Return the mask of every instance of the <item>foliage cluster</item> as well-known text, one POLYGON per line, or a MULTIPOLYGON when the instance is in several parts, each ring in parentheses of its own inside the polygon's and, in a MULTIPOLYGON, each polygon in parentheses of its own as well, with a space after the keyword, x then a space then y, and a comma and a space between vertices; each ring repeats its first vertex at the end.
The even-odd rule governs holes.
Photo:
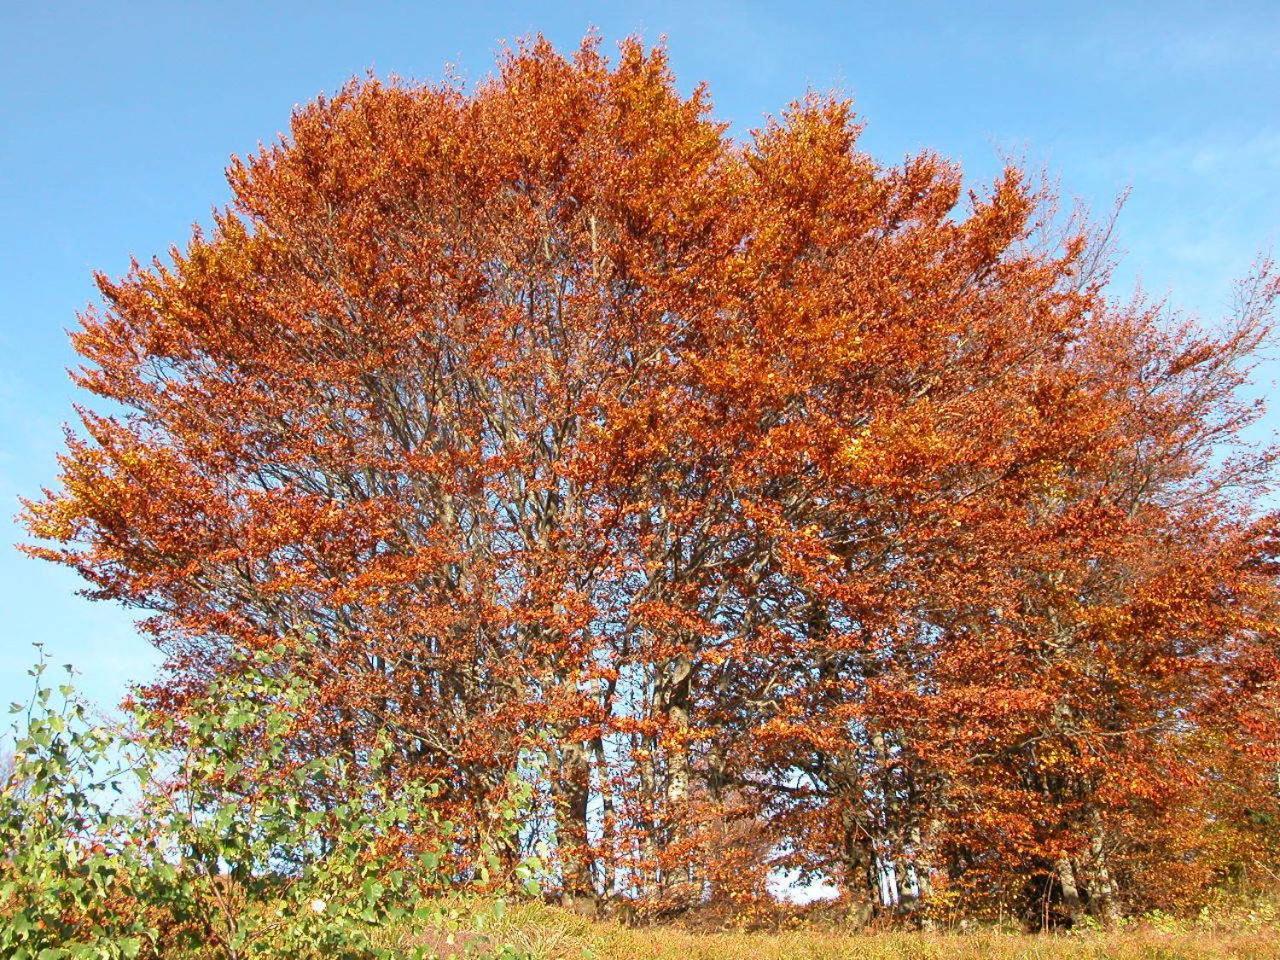
MULTIPOLYGON (((130 730, 94 723, 68 683, 55 693, 43 683, 44 661, 31 671, 39 682, 22 724, 16 726, 15 765, 0 797, 0 953, 13 960, 132 960, 151 957, 282 958, 376 958, 428 956, 426 948, 407 950, 384 944, 385 925, 408 922, 432 930, 469 929, 486 918, 448 907, 440 896, 463 886, 448 861, 451 828, 427 802, 436 790, 417 781, 398 782, 378 774, 386 757, 377 748, 363 756, 298 756, 288 735, 304 726, 315 689, 295 677, 279 676, 262 655, 217 681, 180 719, 135 708, 130 730)), ((481 939, 490 954, 502 949, 481 939)))

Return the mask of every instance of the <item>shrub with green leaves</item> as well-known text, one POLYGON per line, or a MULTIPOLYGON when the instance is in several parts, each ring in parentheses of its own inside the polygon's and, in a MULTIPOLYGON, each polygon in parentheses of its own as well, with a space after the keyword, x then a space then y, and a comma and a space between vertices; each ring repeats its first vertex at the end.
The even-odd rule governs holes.
POLYGON ((445 864, 451 824, 439 820, 432 807, 433 786, 382 774, 385 758, 378 749, 362 755, 291 756, 284 735, 307 718, 315 693, 303 679, 275 672, 273 655, 261 655, 215 681, 195 706, 176 717, 135 709, 128 730, 94 723, 68 683, 55 694, 44 683, 44 660, 31 671, 38 688, 16 729, 13 773, 0 796, 0 909, 0 955, 15 960, 211 956, 233 960, 282 957, 369 958, 428 955, 424 946, 407 951, 385 945, 379 931, 389 923, 455 927, 477 921, 473 913, 443 906, 437 894, 460 886, 445 864))
POLYGON ((0 790, 0 955, 17 960, 52 960, 59 957, 135 958, 154 937, 154 928, 134 897, 142 860, 131 820, 114 811, 113 794, 118 797, 125 774, 140 757, 116 732, 91 722, 84 704, 75 699, 69 683, 59 686, 57 699, 43 680, 47 667, 43 659, 30 671, 38 685, 29 705, 14 704, 14 712, 27 714, 21 728, 16 724, 13 769, 0 790))

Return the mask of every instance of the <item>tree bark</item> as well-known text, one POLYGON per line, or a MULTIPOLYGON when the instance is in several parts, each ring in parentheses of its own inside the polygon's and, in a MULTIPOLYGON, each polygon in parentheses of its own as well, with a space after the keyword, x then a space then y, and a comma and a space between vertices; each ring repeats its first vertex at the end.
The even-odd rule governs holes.
POLYGON ((562 898, 565 906, 572 906, 575 900, 594 897, 589 850, 588 819, 590 792, 590 766, 583 742, 569 739, 559 745, 558 768, 554 786, 557 823, 557 838, 562 870, 562 898))

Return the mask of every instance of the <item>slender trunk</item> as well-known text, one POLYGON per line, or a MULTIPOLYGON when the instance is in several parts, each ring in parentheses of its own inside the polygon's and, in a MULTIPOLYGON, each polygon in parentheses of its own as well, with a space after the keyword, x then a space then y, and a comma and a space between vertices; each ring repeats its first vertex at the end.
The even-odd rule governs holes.
POLYGON ((850 909, 849 920, 856 926, 863 926, 874 916, 879 899, 878 880, 875 863, 859 830, 855 813, 847 809, 842 816, 843 830, 843 857, 847 880, 854 902, 850 909))
MULTIPOLYGON (((663 698, 668 734, 671 739, 666 752, 667 767, 666 806, 667 827, 663 846, 668 846, 683 838, 687 832, 685 824, 686 808, 690 790, 690 762, 687 735, 690 724, 692 664, 691 658, 685 653, 671 661, 663 698)), ((681 869, 671 871, 672 878, 679 884, 696 882, 696 866, 691 858, 681 869)))
POLYGON ((671 667, 666 699, 666 719, 673 741, 668 750, 668 775, 667 800, 670 805, 677 806, 684 803, 688 799, 690 781, 689 754, 686 738, 690 722, 692 664, 689 656, 682 654, 674 660, 671 667))
POLYGON ((1083 905, 1073 865, 1070 859, 1064 855, 1057 860, 1055 867, 1055 873, 1060 887, 1062 906, 1067 915, 1073 923, 1081 917, 1083 910, 1083 905))
POLYGON ((560 744, 557 775, 554 786, 557 821, 557 838, 562 870, 562 898, 568 906, 576 899, 589 898, 594 895, 588 839, 588 817, 590 790, 590 768, 584 743, 574 740, 566 740, 560 744))
POLYGON ((657 855, 658 851, 657 836, 658 810, 656 772, 654 759, 657 747, 656 736, 650 732, 639 738, 640 758, 637 768, 640 790, 640 822, 636 843, 641 862, 636 872, 636 881, 641 897, 649 898, 660 887, 662 880, 662 874, 657 855))
POLYGON ((603 897, 608 900, 613 894, 617 884, 617 850, 615 842, 616 816, 612 781, 603 739, 597 736, 591 743, 591 752, 595 762, 601 799, 603 863, 602 867, 603 897))
POLYGON ((1096 918, 1109 925, 1119 922, 1120 916, 1118 890, 1109 866, 1105 840, 1105 829, 1099 812, 1095 810, 1090 813, 1090 852, 1087 872, 1090 909, 1096 918))
POLYGON ((924 833, 918 824, 913 824, 910 828, 908 834, 911 851, 910 866, 914 882, 914 896, 917 903, 925 903, 932 893, 932 867, 926 840, 924 833))
POLYGON ((899 855, 901 851, 900 832, 901 818, 899 796, 896 786, 888 738, 883 731, 876 731, 872 736, 871 741, 878 768, 878 779, 881 796, 881 808, 883 831, 878 839, 880 851, 879 859, 880 887, 882 891, 882 901, 886 907, 896 908, 900 901, 898 890, 902 862, 899 855))

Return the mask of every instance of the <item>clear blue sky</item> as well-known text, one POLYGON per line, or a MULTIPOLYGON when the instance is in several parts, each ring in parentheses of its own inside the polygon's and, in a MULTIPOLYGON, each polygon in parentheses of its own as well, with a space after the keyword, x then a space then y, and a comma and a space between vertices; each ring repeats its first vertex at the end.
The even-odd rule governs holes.
POLYGON ((54 480, 54 457, 76 396, 64 374, 73 361, 65 333, 92 294, 90 271, 122 272, 131 254, 143 259, 187 238, 189 227, 228 197, 222 171, 229 153, 245 153, 283 129, 291 108, 367 69, 421 79, 439 78, 446 63, 473 79, 487 74, 500 41, 540 30, 568 49, 594 24, 609 43, 635 32, 652 41, 665 35, 682 86, 709 80, 718 114, 741 135, 809 88, 851 93, 868 126, 863 145, 886 162, 927 146, 960 160, 976 183, 984 182, 1010 154, 1054 173, 1064 191, 1103 213, 1127 186, 1133 191, 1117 232, 1127 257, 1117 282, 1123 292, 1137 282, 1212 321, 1228 308, 1233 283, 1280 235, 1280 3, 959 3, 661 3, 595 4, 179 3, 45 4, 0 0, 0 524, 0 703, 25 694, 32 640, 45 640, 56 661, 74 661, 91 696, 113 703, 131 681, 146 679, 156 662, 124 611, 78 598, 73 575, 19 555, 8 546, 23 536, 10 519, 20 496, 54 480))

